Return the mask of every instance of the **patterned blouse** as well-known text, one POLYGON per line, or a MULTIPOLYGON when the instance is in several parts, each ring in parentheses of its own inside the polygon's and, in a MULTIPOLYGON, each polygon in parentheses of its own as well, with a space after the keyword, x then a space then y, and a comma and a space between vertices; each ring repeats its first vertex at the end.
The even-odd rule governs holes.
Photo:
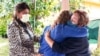
POLYGON ((34 51, 34 45, 33 47, 34 43, 34 35, 31 27, 29 26, 31 25, 27 25, 26 28, 21 26, 20 25, 17 20, 14 20, 8 27, 7 33, 9 41, 10 49, 10 56, 35 56, 33 55, 34 51))

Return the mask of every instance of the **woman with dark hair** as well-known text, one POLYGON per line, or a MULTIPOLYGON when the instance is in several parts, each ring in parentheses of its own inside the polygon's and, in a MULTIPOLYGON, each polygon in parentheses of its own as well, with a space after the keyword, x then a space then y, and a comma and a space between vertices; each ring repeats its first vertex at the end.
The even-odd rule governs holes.
POLYGON ((60 38, 66 37, 65 38, 65 39, 62 40, 64 41, 58 42, 56 40, 52 39, 53 37, 51 35, 51 31, 47 31, 45 35, 45 39, 49 46, 50 47, 51 47, 54 52, 63 53, 66 55, 64 56, 90 56, 89 49, 89 45, 87 35, 88 33, 87 28, 87 24, 89 20, 87 16, 87 13, 85 11, 78 10, 74 11, 74 12, 72 16, 71 15, 71 20, 69 21, 65 27, 64 29, 64 27, 61 29, 65 30, 63 31, 63 35, 64 33, 66 36, 62 35, 64 36, 60 38), (69 29, 66 27, 68 27, 68 26, 72 28, 72 29, 70 32, 69 29), (68 34, 69 32, 69 36, 68 36, 65 34, 68 34), (70 35, 71 34, 73 35, 70 35))
POLYGON ((34 52, 34 48, 33 44, 36 39, 35 34, 34 36, 33 31, 29 23, 29 15, 30 17, 29 13, 30 9, 28 5, 24 2, 17 4, 15 8, 15 12, 13 17, 13 21, 11 23, 8 27, 8 29, 7 33, 9 41, 10 47, 10 56, 33 56, 34 52))

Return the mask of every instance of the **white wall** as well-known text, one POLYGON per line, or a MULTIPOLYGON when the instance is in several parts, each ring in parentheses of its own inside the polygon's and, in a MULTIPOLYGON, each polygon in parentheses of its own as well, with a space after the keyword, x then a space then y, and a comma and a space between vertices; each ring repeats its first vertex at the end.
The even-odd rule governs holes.
POLYGON ((89 8, 89 15, 88 13, 90 20, 100 19, 100 8, 98 8, 92 7, 94 8, 89 8))

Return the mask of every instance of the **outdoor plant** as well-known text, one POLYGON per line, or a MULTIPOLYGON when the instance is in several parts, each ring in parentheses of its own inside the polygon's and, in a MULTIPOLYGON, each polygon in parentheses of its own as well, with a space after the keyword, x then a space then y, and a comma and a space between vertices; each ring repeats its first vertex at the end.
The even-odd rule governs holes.
POLYGON ((97 48, 97 49, 93 51, 92 56, 100 56, 100 48, 97 48))

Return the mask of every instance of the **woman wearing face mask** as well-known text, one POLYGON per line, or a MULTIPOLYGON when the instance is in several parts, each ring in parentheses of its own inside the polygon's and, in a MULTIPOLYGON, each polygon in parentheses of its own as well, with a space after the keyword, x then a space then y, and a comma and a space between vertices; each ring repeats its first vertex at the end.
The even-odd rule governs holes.
POLYGON ((90 56, 89 50, 87 49, 89 49, 89 45, 87 37, 88 32, 86 31, 87 29, 86 24, 87 26, 88 20, 86 12, 80 10, 76 10, 73 14, 70 21, 66 24, 68 25, 63 26, 60 30, 59 28, 61 34, 62 32, 63 36, 64 37, 59 37, 59 36, 56 38, 66 38, 62 40, 64 41, 59 42, 54 39, 53 38, 51 35, 51 31, 47 31, 47 33, 45 35, 45 39, 48 44, 52 49, 54 52, 63 53, 66 55, 64 56, 90 56), (71 29, 70 30, 66 27, 70 27, 71 29))
POLYGON ((14 15, 13 20, 9 26, 8 25, 8 29, 7 33, 10 45, 10 56, 35 56, 33 55, 34 51, 34 47, 33 44, 36 39, 35 35, 34 35, 31 27, 29 23, 28 24, 30 14, 29 16, 29 13, 30 9, 28 5, 26 3, 22 2, 22 3, 17 4, 15 8, 15 12, 14 15))

